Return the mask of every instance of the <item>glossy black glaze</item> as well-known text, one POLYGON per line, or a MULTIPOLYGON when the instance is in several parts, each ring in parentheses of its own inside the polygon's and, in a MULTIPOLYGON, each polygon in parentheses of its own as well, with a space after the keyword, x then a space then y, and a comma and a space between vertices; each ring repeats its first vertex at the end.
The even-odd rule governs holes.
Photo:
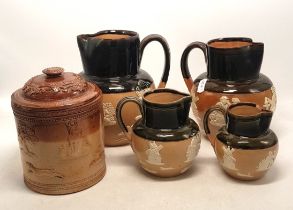
POLYGON ((230 105, 226 111, 223 107, 217 106, 212 107, 205 113, 203 121, 206 134, 210 134, 208 119, 210 114, 215 111, 220 111, 226 118, 226 122, 227 132, 237 136, 242 136, 246 137, 253 138, 257 137, 265 133, 269 129, 270 123, 274 112, 259 109, 254 103, 248 103, 242 102, 232 105, 230 105), (231 112, 232 109, 236 107, 246 107, 249 106, 254 107, 258 110, 257 114, 249 115, 245 115, 244 110, 242 115, 236 115, 231 112))
POLYGON ((204 118, 205 130, 207 134, 209 133, 208 122, 207 120, 210 113, 216 110, 222 112, 226 117, 226 126, 222 127, 219 131, 217 135, 217 139, 223 143, 233 148, 248 149, 263 149, 268 148, 278 143, 277 137, 273 131, 269 129, 269 128, 273 113, 271 111, 263 110, 259 109, 256 104, 250 103, 237 103, 239 104, 231 105, 226 111, 220 107, 214 107, 209 109, 206 114, 204 118), (240 114, 233 114, 232 109, 236 107, 242 107, 244 108, 248 106, 255 107, 258 111, 253 114, 247 115, 245 111, 240 114))
POLYGON ((155 89, 157 90, 150 91, 144 94, 142 104, 144 112, 143 122, 147 127, 155 129, 175 129, 183 126, 187 123, 192 99, 190 95, 183 93, 170 89, 155 89), (163 93, 166 92, 181 95, 182 99, 179 100, 172 103, 167 103, 161 104, 157 103, 153 103, 145 99, 148 95, 153 94, 159 93, 163 93))
POLYGON ((117 120, 120 126, 124 132, 128 132, 127 128, 122 120, 121 111, 124 105, 129 102, 133 102, 137 104, 140 109, 142 114, 142 118, 136 122, 133 126, 133 132, 140 137, 152 140, 171 141, 186 139, 196 135, 199 130, 198 126, 193 120, 188 117, 191 103, 192 99, 190 95, 183 93, 170 89, 157 89, 145 93, 142 100, 135 97, 126 97, 119 101, 116 110, 116 114, 117 120), (158 94, 161 93, 170 93, 182 96, 178 100, 170 102, 162 103, 155 103, 150 101, 147 96, 153 94, 158 94))
MULTIPOLYGON (((267 78, 260 78, 259 74, 262 62, 264 47, 264 43, 256 43, 251 40, 253 39, 247 38, 236 37, 232 38, 215 39, 210 41, 206 44, 201 42, 194 42, 187 46, 182 55, 181 62, 181 68, 182 74, 185 79, 189 79, 191 77, 188 65, 188 57, 190 52, 195 48, 201 49, 204 54, 207 65, 207 73, 201 74, 194 83, 196 83, 199 79, 208 78, 211 82, 215 81, 215 83, 220 82, 224 82, 237 85, 242 82, 253 83, 256 85, 262 81, 269 84, 272 82, 267 78), (234 41, 249 42, 251 45, 246 46, 231 48, 217 48, 210 46, 211 43, 216 42, 227 42, 230 41, 234 41)), ((212 89, 217 89, 214 87, 217 85, 212 85, 212 89)), ((216 92, 222 92, 221 90, 216 90, 216 92)))
POLYGON ((247 106, 256 107, 256 105, 251 103, 238 103, 240 104, 231 105, 228 109, 227 116, 226 114, 227 122, 227 130, 228 132, 237 136, 243 136, 253 138, 255 138, 265 133, 266 133, 269 128, 273 113, 270 111, 263 110, 259 110, 259 113, 255 115, 251 116, 243 116, 235 115, 231 112, 230 112, 234 107, 247 106))
POLYGON ((83 65, 84 71, 86 75, 93 75, 99 77, 122 77, 128 75, 133 75, 137 74, 138 70, 139 62, 139 48, 140 42, 138 34, 136 32, 128 31, 110 31, 103 31, 93 34, 83 34, 77 36, 77 41, 83 65), (96 37, 105 34, 115 34, 128 35, 128 38, 116 39, 103 39, 96 37))
POLYGON ((252 39, 246 38, 225 38, 221 39, 215 39, 208 42, 207 46, 208 68, 208 72, 207 77, 211 79, 216 79, 224 81, 231 81, 238 82, 258 79, 263 57, 264 45, 263 43, 256 43, 252 42, 252 39), (251 45, 241 47, 231 48, 217 48, 210 46, 211 43, 216 42, 228 42, 231 41, 242 41, 251 43, 251 45))
POLYGON ((195 121, 189 118, 187 121, 187 123, 180 127, 175 129, 156 129, 148 127, 142 122, 142 120, 137 121, 133 126, 133 131, 136 135, 141 137, 147 140, 164 141, 177 141, 184 140, 190 138, 194 136, 199 132, 199 128, 195 121))
POLYGON ((148 43, 153 41, 157 41, 162 45, 165 56, 165 65, 161 81, 166 83, 168 78, 170 66, 170 56, 169 47, 166 41, 162 36, 154 34, 148 36, 140 42, 139 36, 136 32, 123 30, 106 30, 93 34, 83 34, 77 36, 77 41, 83 65, 84 71, 81 75, 98 85, 104 93, 112 93, 127 92, 135 89, 141 85, 147 88, 150 87, 153 81, 149 74, 142 70, 140 70, 140 64, 144 50, 148 43), (124 38, 112 39, 99 38, 100 35, 110 35, 128 35, 124 38))
POLYGON ((220 129, 218 134, 217 135, 217 139, 228 146, 232 147, 230 148, 245 149, 252 150, 269 148, 273 146, 278 143, 278 139, 275 133, 270 129, 265 132, 261 135, 255 138, 251 138, 247 137, 234 135, 228 132, 225 126, 224 128, 220 129))
MULTIPOLYGON (((231 94, 252 93, 257 93, 265 91, 271 88, 273 85, 272 81, 266 76, 264 74, 260 73, 258 78, 257 80, 235 83, 237 82, 229 82, 219 81, 221 80, 208 79, 205 85, 205 91, 206 91, 231 94)), ((200 74, 195 80, 194 83, 196 85, 203 79, 207 78, 207 72, 200 74)))
POLYGON ((114 93, 112 92, 119 93, 124 92, 137 91, 142 90, 148 88, 153 84, 153 80, 149 74, 145 71, 144 70, 140 70, 136 75, 130 75, 122 77, 117 77, 109 78, 99 77, 83 74, 85 73, 80 73, 85 79, 94 83, 99 86, 103 93, 114 93))

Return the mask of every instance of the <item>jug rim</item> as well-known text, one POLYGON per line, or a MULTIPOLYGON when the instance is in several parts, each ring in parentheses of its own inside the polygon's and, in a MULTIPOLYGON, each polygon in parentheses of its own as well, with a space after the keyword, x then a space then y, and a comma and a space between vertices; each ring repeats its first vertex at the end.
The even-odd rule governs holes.
POLYGON ((86 39, 95 37, 95 39, 99 40, 110 41, 117 40, 121 40, 125 39, 126 40, 136 38, 140 37, 139 36, 137 32, 129 30, 123 30, 117 29, 119 30, 113 29, 108 29, 110 30, 105 30, 99 31, 95 33, 91 34, 83 34, 77 35, 77 38, 80 39, 86 39), (107 35, 109 34, 122 35, 126 35, 129 37, 123 37, 118 39, 114 39, 100 38, 97 36, 103 35, 107 35))
POLYGON ((185 93, 180 91, 174 90, 176 89, 164 88, 159 88, 157 89, 156 89, 145 92, 142 98, 143 102, 149 105, 156 107, 166 107, 177 106, 181 101, 186 100, 190 100, 191 103, 191 98, 190 94, 185 93), (183 96, 182 97, 176 100, 174 100, 170 102, 162 103, 158 102, 154 102, 146 98, 147 96, 152 94, 156 94, 157 93, 170 93, 175 94, 183 96))
POLYGON ((210 48, 217 50, 224 50, 226 51, 231 50, 242 49, 254 47, 263 47, 264 45, 264 43, 260 42, 252 42, 254 41, 250 38, 246 37, 221 37, 223 38, 219 38, 213 39, 207 42, 207 47, 210 48), (212 43, 216 43, 214 42, 244 42, 249 43, 242 46, 226 47, 216 47, 211 45, 212 43))
POLYGON ((267 116, 272 116, 272 112, 269 110, 263 109, 259 107, 259 106, 254 103, 242 102, 244 103, 240 103, 234 104, 230 106, 229 107, 227 111, 229 117, 231 117, 241 119, 247 119, 247 120, 260 117, 267 116), (242 106, 246 106, 255 107, 255 114, 251 113, 253 114, 236 114, 231 111, 233 109, 236 107, 240 107, 242 106))

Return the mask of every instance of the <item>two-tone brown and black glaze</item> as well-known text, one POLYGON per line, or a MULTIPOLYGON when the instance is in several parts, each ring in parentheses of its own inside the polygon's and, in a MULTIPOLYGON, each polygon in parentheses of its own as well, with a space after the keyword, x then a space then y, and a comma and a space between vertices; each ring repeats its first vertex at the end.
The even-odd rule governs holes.
POLYGON ((152 91, 145 93, 142 100, 135 97, 127 97, 121 100, 118 105, 116 110, 118 122, 122 129, 124 131, 131 142, 131 146, 137 157, 142 167, 147 171, 157 176, 168 177, 179 175, 190 168, 193 160, 197 154, 200 147, 200 140, 199 127, 193 120, 188 117, 192 98, 187 94, 170 89, 157 89, 152 91), (142 115, 141 119, 137 120, 132 127, 125 127, 121 113, 121 111, 127 102, 133 102, 138 105, 141 111, 142 115))
MULTIPOLYGON (((215 39, 210 41, 206 44, 201 42, 192 42, 184 51, 181 60, 181 70, 186 84, 193 98, 193 111, 199 123, 201 128, 203 128, 203 119, 206 112, 210 107, 220 106, 226 110, 230 105, 242 102, 253 102, 264 109, 274 112, 276 105, 276 95, 274 87, 270 79, 264 75, 260 73, 263 55, 264 44, 254 42, 249 38, 234 37, 236 38, 231 38, 215 39), (187 62, 189 54, 193 48, 198 48, 203 51, 207 64, 207 72, 200 75, 193 81, 190 74, 187 62)), ((219 128, 224 125, 224 117, 221 112, 215 110, 209 117, 209 125, 211 132, 208 137, 213 145, 216 134, 219 128)))
MULTIPOLYGON (((147 91, 155 88, 153 80, 149 74, 140 68, 140 64, 144 50, 148 43, 153 41, 157 41, 162 45, 165 55, 165 65, 160 83, 158 87, 162 89, 166 85, 168 78, 170 66, 170 56, 169 47, 166 40, 160 35, 153 34, 146 37, 140 42, 139 36, 136 32, 123 30, 107 30, 92 34, 87 34, 79 35, 77 39, 84 70, 85 71, 80 74, 88 80, 93 82, 100 87, 103 93, 103 100, 105 128, 105 144, 108 146, 117 146, 127 144, 128 141, 117 123, 115 112, 116 106, 119 100, 127 96, 135 96, 142 97, 143 93, 147 91)), ((131 105, 127 105, 127 114, 124 115, 127 124, 133 124, 135 118, 139 113, 137 109, 131 105)))
POLYGON ((216 136, 214 147, 219 163, 228 174, 238 179, 245 180, 252 180, 260 178, 270 169, 276 157, 278 150, 278 139, 274 132, 269 128, 272 117, 272 112, 267 110, 260 109, 256 104, 248 103, 238 103, 229 107, 227 111, 219 107, 214 107, 207 111, 204 121, 205 129, 206 133, 209 133, 208 117, 207 115, 214 109, 220 110, 226 117, 227 121, 227 125, 221 128, 216 136))

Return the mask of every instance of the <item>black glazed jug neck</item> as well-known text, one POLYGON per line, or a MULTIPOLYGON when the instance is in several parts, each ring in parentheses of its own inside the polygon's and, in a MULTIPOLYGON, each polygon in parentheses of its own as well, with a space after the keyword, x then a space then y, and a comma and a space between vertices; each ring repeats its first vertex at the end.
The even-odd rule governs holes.
POLYGON ((143 116, 142 123, 147 127, 155 129, 176 129, 182 127, 186 125, 188 121, 191 102, 192 100, 190 95, 183 93, 170 89, 157 89, 152 91, 145 93, 142 103, 143 109, 143 116))
POLYGON ((270 123, 272 118, 272 112, 270 111, 258 109, 256 105, 252 103, 238 103, 240 104, 233 105, 229 107, 227 114, 227 130, 228 132, 237 136, 242 136, 246 137, 255 138, 264 134, 269 130, 270 123))
POLYGON ((214 79, 223 81, 240 82, 254 80, 258 79, 263 57, 264 45, 263 43, 255 43, 249 38, 225 38, 221 39, 216 39, 209 41, 207 45, 208 67, 208 72, 207 77, 210 79, 214 79))
POLYGON ((137 33, 132 31, 118 30, 107 30, 92 34, 86 34, 78 35, 77 38, 78 46, 79 48, 85 74, 92 76, 108 78, 115 77, 122 77, 130 75, 136 75, 139 69, 139 48, 140 42, 139 37, 137 33))

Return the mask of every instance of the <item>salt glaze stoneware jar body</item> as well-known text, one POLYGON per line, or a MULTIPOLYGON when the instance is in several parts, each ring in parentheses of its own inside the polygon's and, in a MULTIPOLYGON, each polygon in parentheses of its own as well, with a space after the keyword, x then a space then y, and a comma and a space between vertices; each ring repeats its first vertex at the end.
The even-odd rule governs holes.
MULTIPOLYGON (((143 52, 147 44, 153 41, 158 41, 163 47, 165 55, 165 65, 162 78, 159 87, 161 88, 165 87, 168 78, 170 66, 170 54, 168 45, 165 39, 159 35, 149 35, 140 42, 139 36, 136 32, 121 30, 110 30, 99 32, 95 34, 89 34, 79 35, 77 39, 84 70, 81 75, 88 80, 93 82, 100 87, 103 93, 104 124, 105 126, 105 146, 118 146, 128 144, 128 140, 118 125, 115 114, 116 105, 121 98, 128 96, 135 96, 142 97, 143 93, 147 91, 155 88, 153 80, 149 74, 140 68, 140 64, 143 52)), ((139 110, 131 104, 128 104, 123 114, 126 124, 132 125, 134 120, 139 114, 139 110)))
MULTIPOLYGON (((193 111, 202 130, 203 127, 203 119, 206 112, 210 107, 216 106, 220 106, 225 109, 231 105, 241 102, 251 102, 256 104, 266 110, 274 112, 276 105, 276 96, 275 89, 270 79, 264 75, 260 73, 264 47, 264 43, 256 43, 248 38, 224 38, 209 41, 207 44, 199 42, 192 43, 184 50, 181 60, 181 69, 186 84, 193 98, 193 111), (195 48, 199 48, 203 51, 207 64, 207 72, 201 74, 193 81, 190 75, 187 62, 190 51, 195 48)), ((219 111, 215 111, 209 115, 209 124, 211 132, 208 137, 212 144, 214 143, 216 134, 219 128, 224 125, 224 117, 219 111)))
MULTIPOLYGON (((227 125, 220 129, 216 137, 214 148, 218 161, 227 174, 235 178, 242 180, 254 180, 262 177, 271 167, 277 155, 278 149, 278 141, 277 137, 273 131, 269 129, 272 116, 272 112, 267 110, 261 109, 255 104, 249 103, 238 103, 229 107, 226 113, 227 125)), ((215 108, 210 108, 207 112, 209 115, 214 110, 221 111, 224 115, 225 111, 222 107, 217 107, 215 108)), ((207 116, 204 121, 206 133, 209 133, 208 120, 207 116)))
POLYGON ((132 148, 143 169, 154 175, 162 177, 169 177, 176 176, 183 173, 189 169, 200 148, 200 134, 198 125, 191 119, 188 117, 192 98, 189 95, 169 89, 157 89, 146 93, 141 100, 136 97, 126 97, 119 102, 116 110, 118 122, 124 132, 131 142, 132 148), (136 121, 132 127, 128 126, 126 128, 121 115, 121 111, 124 105, 129 102, 133 102, 139 105, 142 114, 142 118, 136 121))
POLYGON ((56 195, 76 192, 87 188, 95 184, 102 179, 105 173, 105 162, 103 138, 103 125, 102 94, 101 90, 95 85, 87 82, 78 75, 67 72, 64 73, 62 68, 58 67, 53 67, 44 70, 42 75, 35 76, 26 83, 23 88, 15 91, 11 97, 11 101, 16 123, 23 167, 24 181, 29 188, 39 193, 56 195))

